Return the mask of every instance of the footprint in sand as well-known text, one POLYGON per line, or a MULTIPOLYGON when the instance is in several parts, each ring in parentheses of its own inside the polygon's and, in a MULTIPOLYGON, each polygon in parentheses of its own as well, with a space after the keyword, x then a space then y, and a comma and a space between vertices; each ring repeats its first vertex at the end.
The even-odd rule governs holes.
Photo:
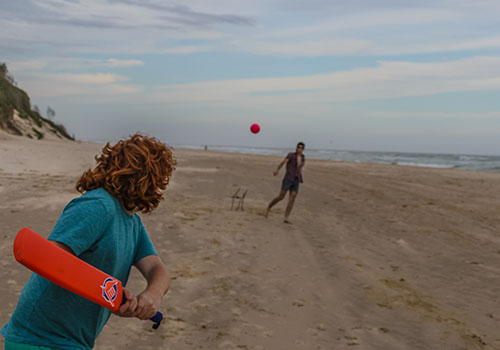
POLYGON ((296 300, 292 302, 292 305, 296 307, 304 307, 305 305, 305 301, 304 301, 300 299, 296 299, 296 300))
POLYGON ((325 334, 326 327, 325 326, 323 323, 320 323, 315 326, 307 329, 307 332, 313 336, 316 337, 320 337, 325 334))

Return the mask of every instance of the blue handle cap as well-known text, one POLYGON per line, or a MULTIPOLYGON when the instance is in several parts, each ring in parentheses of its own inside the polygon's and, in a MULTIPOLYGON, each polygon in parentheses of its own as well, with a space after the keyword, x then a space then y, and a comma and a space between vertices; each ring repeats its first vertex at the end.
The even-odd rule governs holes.
POLYGON ((163 319, 163 316, 161 312, 157 312, 157 314, 153 317, 150 320, 154 322, 152 328, 156 330, 160 325, 163 319))

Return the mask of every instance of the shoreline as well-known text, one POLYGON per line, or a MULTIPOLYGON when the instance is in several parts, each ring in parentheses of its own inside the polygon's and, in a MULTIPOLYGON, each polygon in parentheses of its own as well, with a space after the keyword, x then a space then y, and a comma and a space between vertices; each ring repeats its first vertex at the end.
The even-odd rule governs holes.
MULTIPOLYGON (((364 165, 376 164, 406 167, 411 167, 429 169, 458 170, 475 171, 491 173, 496 173, 500 172, 500 156, 488 155, 459 154, 443 153, 428 153, 406 152, 357 151, 343 150, 324 150, 306 149, 305 154, 307 163, 313 160, 320 161, 327 161, 343 163, 348 163, 364 165), (432 164, 409 164, 393 162, 371 161, 360 161, 345 159, 335 159, 316 157, 310 155, 307 151, 312 152, 322 151, 335 152, 373 153, 374 154, 398 154, 438 156, 477 157, 498 158, 499 165, 495 164, 495 169, 483 169, 465 168, 432 164)), ((276 154, 264 154, 239 151, 230 149, 237 149, 258 148, 260 147, 254 147, 226 146, 211 146, 216 147, 228 148, 230 150, 218 149, 212 149, 204 150, 202 146, 195 146, 201 149, 183 148, 178 145, 170 145, 166 143, 176 151, 211 152, 226 154, 253 156, 267 156, 271 157, 284 158, 288 152, 293 151, 293 149, 277 148, 260 148, 264 150, 269 149, 276 151, 276 154)), ((0 129, 0 143, 7 141, 19 142, 22 145, 24 140, 32 144, 48 142, 50 144, 56 145, 62 143, 70 145, 77 144, 81 145, 86 149, 93 149, 97 147, 97 153, 103 147, 105 143, 101 143, 89 141, 78 141, 62 140, 53 138, 44 140, 35 140, 20 136, 8 134, 0 129)), ((0 148, 0 158, 9 159, 8 155, 1 153, 3 148, 0 148)))
MULTIPOLYGON (((500 172, 500 155, 480 155, 456 153, 427 153, 423 152, 371 151, 306 149, 305 153, 308 159, 314 159, 360 163, 381 164, 444 169, 457 169, 500 172)), ((289 149, 281 148, 251 147, 249 146, 212 146, 212 149, 208 148, 209 151, 214 151, 253 155, 262 155, 285 156, 289 151, 293 151, 293 147, 289 149), (259 152, 251 152, 252 149, 262 150, 259 152)), ((203 146, 193 146, 185 145, 175 149, 203 151, 203 146)), ((179 145, 173 145, 174 148, 179 145)))

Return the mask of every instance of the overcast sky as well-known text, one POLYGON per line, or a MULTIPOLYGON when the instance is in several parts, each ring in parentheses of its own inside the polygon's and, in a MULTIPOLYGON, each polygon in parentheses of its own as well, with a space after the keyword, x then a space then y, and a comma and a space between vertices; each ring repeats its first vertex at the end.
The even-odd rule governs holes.
POLYGON ((78 139, 100 141, 113 140, 140 131, 174 144, 231 145, 274 147, 294 147, 297 141, 304 141, 309 148, 486 154, 500 154, 500 0, 435 0, 431 1, 379 0, 255 0, 249 1, 211 0, 17 0, 0 2, 0 62, 5 62, 20 87, 26 91, 43 113, 49 105, 56 111, 55 120, 65 125, 78 139), (253 122, 261 124, 262 132, 255 136, 248 131, 253 122))

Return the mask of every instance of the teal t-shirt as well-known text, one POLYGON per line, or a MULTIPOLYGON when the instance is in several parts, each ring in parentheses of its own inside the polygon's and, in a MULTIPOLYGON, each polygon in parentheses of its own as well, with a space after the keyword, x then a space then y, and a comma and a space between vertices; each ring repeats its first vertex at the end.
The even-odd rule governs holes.
MULTIPOLYGON (((70 202, 60 216, 48 239, 60 242, 70 247, 77 256, 88 263, 118 279, 125 285, 129 277, 131 267, 142 258, 157 253, 138 214, 130 215, 124 210, 119 201, 103 189, 95 189, 70 202)), ((33 273, 20 295, 17 307, 6 325, 2 329, 1 334, 9 341, 62 349, 92 349, 95 341, 110 316, 110 310, 89 301, 52 283, 38 275, 33 273)))

